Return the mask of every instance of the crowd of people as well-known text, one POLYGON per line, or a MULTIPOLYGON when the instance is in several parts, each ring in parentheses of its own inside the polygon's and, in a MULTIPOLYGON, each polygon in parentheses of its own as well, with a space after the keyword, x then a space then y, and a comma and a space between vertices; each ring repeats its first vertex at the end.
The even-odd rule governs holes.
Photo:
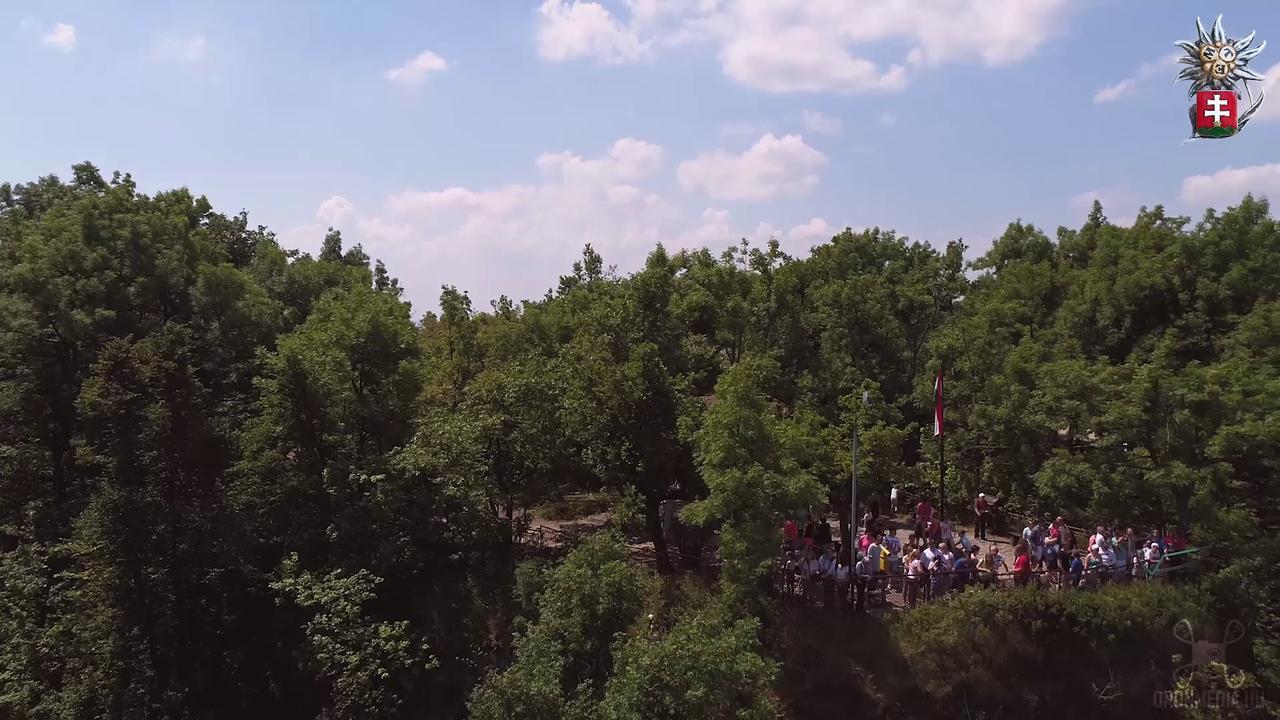
POLYGON ((1054 589, 1089 588, 1111 583, 1159 577, 1166 555, 1186 549, 1186 543, 1174 533, 1138 535, 1131 526, 1124 529, 1099 524, 1091 531, 1069 526, 1060 515, 1051 522, 1029 517, 1019 535, 1015 534, 1005 543, 986 540, 999 501, 980 493, 974 502, 975 538, 965 529, 940 518, 927 499, 918 503, 912 516, 914 528, 904 540, 896 523, 879 517, 875 507, 865 515, 855 544, 835 540, 826 515, 808 513, 802 525, 788 518, 782 527, 783 539, 779 563, 780 588, 785 595, 812 604, 820 600, 824 607, 863 612, 875 604, 890 605, 890 595, 900 593, 902 603, 909 607, 972 586, 1041 586, 1054 589))

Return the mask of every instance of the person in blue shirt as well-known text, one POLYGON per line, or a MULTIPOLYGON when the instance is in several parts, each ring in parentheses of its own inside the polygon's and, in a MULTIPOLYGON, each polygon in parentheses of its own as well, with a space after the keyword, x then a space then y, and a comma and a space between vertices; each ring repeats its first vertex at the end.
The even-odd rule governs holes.
POLYGON ((1074 551, 1070 566, 1070 570, 1071 586, 1076 587, 1080 587, 1084 569, 1084 564, 1079 550, 1074 551))
POLYGON ((957 592, 963 592, 969 581, 972 568, 971 562, 971 558, 963 554, 959 554, 954 562, 951 583, 952 589, 957 592))

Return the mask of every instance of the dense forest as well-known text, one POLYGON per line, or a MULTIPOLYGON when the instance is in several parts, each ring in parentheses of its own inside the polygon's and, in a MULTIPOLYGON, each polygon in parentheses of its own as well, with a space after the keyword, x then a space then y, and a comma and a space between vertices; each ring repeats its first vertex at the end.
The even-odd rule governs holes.
POLYGON ((1170 628, 1182 616, 1208 627, 1242 617, 1250 629, 1223 683, 1280 690, 1280 228, 1261 199, 1193 220, 1145 208, 1130 228, 1111 224, 1096 203, 1084 226, 1054 234, 1014 221, 983 256, 967 264, 961 241, 939 249, 878 229, 841 233, 800 259, 744 242, 723 251, 653 249, 642 269, 623 276, 589 246, 543 298, 476 309, 465 291, 443 287, 437 310, 414 315, 390 269, 330 230, 317 257, 280 247, 272 233, 183 189, 144 195, 127 174, 106 179, 87 162, 69 176, 0 187, 0 718, 762 718, 814 716, 815 695, 854 717, 1021 717, 1046 710, 1144 718, 1173 664, 1170 628), (981 488, 1029 511, 1178 529, 1209 552, 1204 573, 1177 584, 1132 585, 1088 593, 971 593, 885 618, 796 618, 773 602, 766 582, 788 509, 848 506, 849 438, 860 429, 862 485, 869 494, 932 494, 941 458, 930 427, 934 375, 947 369, 947 480, 957 512, 981 488), (655 543, 656 569, 631 562, 620 523, 552 556, 530 553, 522 540, 528 509, 580 490, 608 491, 639 534, 655 543), (667 559, 660 508, 667 499, 685 500, 684 521, 718 528, 722 567, 715 581, 678 572, 667 559))

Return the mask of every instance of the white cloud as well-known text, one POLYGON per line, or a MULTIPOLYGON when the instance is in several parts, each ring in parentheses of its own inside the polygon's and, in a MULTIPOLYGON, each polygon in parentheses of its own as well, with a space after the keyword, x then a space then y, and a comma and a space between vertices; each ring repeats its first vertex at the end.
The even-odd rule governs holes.
MULTIPOLYGON (((647 44, 642 42, 635 33, 618 22, 604 6, 598 3, 578 0, 545 0, 539 9, 539 24, 537 35, 539 55, 547 61, 563 61, 584 58, 592 58, 605 63, 619 63, 637 60, 647 53, 647 44)), ((634 3, 632 8, 640 7, 641 13, 637 18, 648 18, 657 12, 655 4, 634 3)))
POLYGON ((155 48, 153 55, 157 60, 180 63, 195 63, 204 59, 207 52, 207 39, 201 35, 181 37, 173 36, 162 38, 155 48))
POLYGON ((418 84, 424 81, 428 75, 434 72, 442 72, 447 69, 448 63, 440 56, 429 50, 425 50, 416 56, 410 59, 400 66, 386 71, 383 75, 390 81, 410 85, 418 84))
POLYGON ((823 134, 836 135, 840 134, 843 130, 843 123, 839 118, 831 117, 817 111, 805 110, 803 113, 803 121, 806 129, 812 132, 823 134))
POLYGON ((316 212, 316 217, 327 226, 340 227, 344 225, 348 219, 354 215, 354 206, 348 199, 340 195, 335 195, 322 202, 316 212))
POLYGON ((721 49, 720 56, 725 74, 744 85, 773 92, 819 91, 857 92, 900 89, 906 86, 906 69, 896 64, 882 70, 875 62, 853 56, 844 50, 842 41, 814 27, 800 26, 734 35, 721 49))
MULTIPOLYGON (((765 221, 753 226, 736 222, 727 209, 712 207, 694 210, 659 194, 667 179, 664 148, 640 139, 622 137, 596 156, 561 151, 545 152, 534 159, 536 180, 479 188, 460 186, 405 190, 387 197, 380 208, 362 208, 340 193, 320 202, 312 217, 280 233, 281 243, 315 253, 328 226, 341 229, 347 246, 359 241, 370 256, 383 259, 401 280, 418 312, 435 306, 441 284, 448 283, 469 290, 478 308, 502 293, 518 298, 539 297, 565 273, 589 242, 611 263, 627 271, 637 269, 657 242, 672 250, 700 247, 725 248, 744 236, 761 243, 773 235, 788 244, 824 225, 817 218, 785 234, 765 221)), ((737 159, 742 167, 777 162, 772 154, 793 153, 813 165, 812 151, 797 137, 766 137, 737 159)), ((805 185, 803 170, 755 180, 762 186, 805 185)))
POLYGON ((682 244, 695 247, 725 245, 732 242, 737 236, 732 226, 730 214, 727 210, 712 208, 706 208, 701 215, 700 223, 692 230, 685 233, 682 238, 682 244))
POLYGON ((806 223, 794 226, 788 231, 787 236, 790 240, 807 243, 822 242, 830 239, 835 233, 825 220, 819 217, 815 217, 806 223))
POLYGON ((1210 175, 1198 175, 1185 178, 1182 185, 1181 197, 1184 201, 1198 205, 1222 207, 1238 203, 1246 193, 1252 193, 1256 196, 1267 196, 1280 199, 1280 163, 1238 168, 1229 167, 1210 175))
POLYGON ((1271 96, 1270 100, 1264 103, 1262 107, 1256 112, 1251 121, 1280 121, 1280 82, 1280 63, 1276 63, 1263 73, 1265 80, 1262 84, 1262 91, 1271 96))
POLYGON ((523 297, 538 296, 567 270, 585 243, 592 243, 610 263, 639 263, 658 241, 672 244, 721 241, 719 229, 727 228, 727 219, 715 215, 699 219, 686 216, 649 188, 664 165, 664 152, 660 146, 633 138, 621 138, 600 156, 586 157, 570 152, 545 152, 535 160, 541 180, 482 189, 455 186, 429 190, 409 189, 386 198, 384 225, 405 229, 403 241, 387 237, 366 243, 371 255, 386 257, 389 267, 400 267, 424 294, 416 298, 419 304, 434 305, 436 288, 444 281, 472 290, 482 302, 502 292, 523 297))
POLYGON ((1122 226, 1131 226, 1136 219, 1140 201, 1136 193, 1127 185, 1120 185, 1086 191, 1072 196, 1069 200, 1069 204, 1079 215, 1082 222, 1091 210, 1095 199, 1102 204, 1104 212, 1112 224, 1122 226))
POLYGON ((788 195, 801 194, 819 183, 819 171, 828 161, 822 153, 807 145, 799 135, 786 135, 779 138, 770 133, 763 136, 750 148, 742 154, 736 155, 720 150, 702 154, 693 159, 679 163, 677 177, 683 188, 702 192, 714 198, 733 200, 766 200, 788 195))
POLYGON ((882 127, 891 127, 896 125, 897 119, 895 114, 885 110, 880 116, 879 121, 882 127))
POLYGON ((663 162, 663 150, 660 146, 632 138, 623 138, 614 143, 606 157, 587 160, 569 152, 544 153, 537 160, 538 167, 546 174, 563 178, 567 183, 633 181, 646 177, 660 168, 663 162))
POLYGON ((1176 69, 1175 63, 1182 53, 1171 53, 1154 61, 1146 62, 1139 66, 1132 75, 1114 84, 1101 88, 1095 94, 1092 101, 1096 104, 1103 104, 1110 103, 1129 95, 1142 83, 1160 75, 1166 71, 1172 71, 1176 69))
POLYGON ((74 49, 77 43, 76 28, 72 25, 59 22, 48 32, 41 35, 41 42, 47 46, 52 47, 65 52, 69 52, 74 49))
POLYGON ((924 68, 968 61, 997 67, 1030 57, 1061 28, 1076 4, 1068 0, 879 0, 626 0, 629 18, 621 19, 597 2, 547 0, 542 4, 538 29, 539 49, 545 59, 558 61, 589 57, 608 62, 635 61, 654 49, 693 42, 715 43, 724 73, 744 85, 775 92, 808 91, 857 92, 900 89, 906 85, 909 67, 924 68), (867 56, 873 45, 880 55, 885 41, 908 48, 896 59, 878 63, 867 56))

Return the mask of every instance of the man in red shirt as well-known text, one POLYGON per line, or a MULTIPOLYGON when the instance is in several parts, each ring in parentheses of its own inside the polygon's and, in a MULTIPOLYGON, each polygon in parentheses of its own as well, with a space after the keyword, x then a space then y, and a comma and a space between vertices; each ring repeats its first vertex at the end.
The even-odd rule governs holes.
POLYGON ((789 518, 785 522, 783 527, 784 539, 785 543, 789 549, 793 549, 797 545, 798 537, 798 531, 796 523, 793 519, 789 518))
POLYGON ((988 528, 988 524, 990 509, 990 503, 985 493, 979 493, 974 504, 974 509, 976 518, 975 525, 975 535, 982 540, 987 540, 986 533, 988 528))
POLYGON ((933 508, 928 500, 921 500, 916 507, 916 525, 917 535, 921 537, 927 537, 925 532, 928 528, 933 515, 933 508))
POLYGON ((1023 586, 1027 585, 1031 577, 1030 558, 1026 547, 1019 545, 1016 551, 1018 553, 1015 559, 1013 571, 1016 586, 1023 586))

